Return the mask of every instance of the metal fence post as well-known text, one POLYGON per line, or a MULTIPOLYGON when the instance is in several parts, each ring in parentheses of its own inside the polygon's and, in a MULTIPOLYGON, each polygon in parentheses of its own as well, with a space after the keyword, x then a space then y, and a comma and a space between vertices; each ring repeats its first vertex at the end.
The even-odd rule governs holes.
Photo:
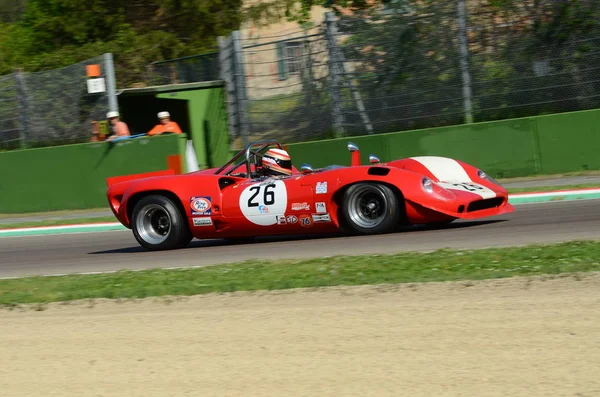
POLYGON ((29 113, 27 96, 23 72, 22 68, 15 71, 15 90, 17 99, 19 116, 18 115, 20 125, 19 130, 19 134, 21 142, 21 148, 28 148, 28 130, 29 126, 28 119, 28 111, 29 113))
POLYGON ((327 19, 330 23, 329 27, 332 32, 334 32, 332 42, 335 55, 335 59, 337 68, 342 84, 351 91, 354 102, 361 117, 363 125, 368 134, 373 134, 373 127, 363 102, 360 92, 346 77, 345 58, 343 53, 337 44, 337 40, 336 36, 338 32, 336 23, 332 12, 327 12, 327 19))
POLYGON ((247 101, 245 76, 241 40, 241 35, 239 30, 232 32, 234 63, 234 71, 236 87, 235 94, 236 92, 236 101, 238 109, 239 121, 239 127, 244 148, 248 143, 249 129, 249 125, 247 113, 247 101))
POLYGON ((308 29, 305 25, 303 28, 304 38, 306 44, 306 48, 304 45, 301 48, 304 53, 301 52, 301 80, 304 92, 306 96, 305 101, 306 104, 311 105, 313 100, 312 86, 313 70, 312 51, 312 47, 310 39, 308 39, 309 34, 308 29))
POLYGON ((219 60, 219 78, 225 82, 224 89, 228 112, 228 119, 229 135, 233 138, 240 135, 239 129, 237 108, 234 77, 233 60, 232 36, 226 37, 218 36, 219 60))
POLYGON ((337 30, 333 12, 327 12, 325 27, 329 59, 328 60, 330 81, 331 81, 332 108, 333 128, 335 137, 344 137, 344 118, 342 112, 342 106, 340 86, 340 76, 341 72, 339 67, 337 53, 337 38, 336 40, 337 30))
POLYGON ((106 83, 107 93, 108 99, 109 111, 117 111, 119 110, 117 98, 116 93, 116 82, 114 64, 113 57, 112 53, 104 53, 104 61, 106 73, 106 83))
POLYGON ((467 25, 466 16, 467 12, 466 7, 465 0, 457 0, 457 13, 460 48, 460 66, 463 83, 463 97, 465 120, 466 123, 473 123, 472 108, 472 95, 471 78, 468 61, 469 53, 467 41, 467 25))

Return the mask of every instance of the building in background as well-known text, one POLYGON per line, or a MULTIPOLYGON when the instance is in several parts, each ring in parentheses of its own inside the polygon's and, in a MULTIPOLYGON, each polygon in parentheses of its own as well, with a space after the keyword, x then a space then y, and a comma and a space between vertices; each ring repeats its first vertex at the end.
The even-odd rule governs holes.
MULTIPOLYGON (((260 25, 250 21, 244 22, 240 28, 243 51, 247 89, 248 99, 257 99, 292 94, 302 91, 303 85, 303 80, 318 78, 327 74, 326 55, 327 48, 322 36, 322 25, 325 18, 325 14, 329 9, 319 6, 314 6, 310 13, 311 17, 305 28, 297 22, 283 20, 275 23, 260 25)), ((257 0, 245 1, 245 6, 255 3, 257 0)))

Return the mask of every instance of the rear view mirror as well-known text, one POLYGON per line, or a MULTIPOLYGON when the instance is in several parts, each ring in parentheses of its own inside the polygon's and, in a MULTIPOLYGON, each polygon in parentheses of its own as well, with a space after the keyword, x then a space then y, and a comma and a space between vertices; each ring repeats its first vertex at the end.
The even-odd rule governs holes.
POLYGON ((372 164, 377 164, 381 162, 380 159, 376 156, 372 154, 370 155, 369 156, 369 162, 372 164))
POLYGON ((303 163, 301 166, 301 173, 304 174, 309 174, 315 171, 313 169, 310 164, 303 163))

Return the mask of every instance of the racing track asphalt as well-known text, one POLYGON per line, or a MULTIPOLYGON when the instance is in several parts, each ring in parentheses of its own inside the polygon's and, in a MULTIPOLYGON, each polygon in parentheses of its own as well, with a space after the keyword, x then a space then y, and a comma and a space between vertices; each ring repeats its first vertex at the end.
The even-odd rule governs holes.
POLYGON ((130 231, 120 231, 78 234, 0 238, 0 277, 8 277, 32 275, 114 271, 122 269, 199 266, 255 259, 299 259, 324 256, 379 253, 384 254, 406 251, 427 251, 446 247, 462 249, 553 242, 581 239, 591 239, 600 240, 600 200, 574 201, 519 205, 514 213, 476 221, 458 221, 448 226, 437 229, 415 227, 405 231, 386 235, 350 237, 289 237, 261 238, 252 243, 236 244, 220 240, 193 240, 187 248, 173 251, 147 252, 140 247, 130 231))

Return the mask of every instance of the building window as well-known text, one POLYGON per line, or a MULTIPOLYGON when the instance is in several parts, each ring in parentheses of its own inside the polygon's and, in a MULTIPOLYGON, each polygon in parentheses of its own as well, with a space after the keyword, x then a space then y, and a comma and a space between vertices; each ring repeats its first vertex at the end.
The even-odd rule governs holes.
POLYGON ((303 44, 301 41, 286 41, 286 42, 277 42, 278 75, 280 80, 285 80, 291 75, 296 75, 300 73, 301 69, 302 56, 304 55, 303 44))
POLYGON ((291 74, 297 74, 300 70, 301 43, 297 42, 287 42, 285 49, 286 58, 287 72, 291 74))

